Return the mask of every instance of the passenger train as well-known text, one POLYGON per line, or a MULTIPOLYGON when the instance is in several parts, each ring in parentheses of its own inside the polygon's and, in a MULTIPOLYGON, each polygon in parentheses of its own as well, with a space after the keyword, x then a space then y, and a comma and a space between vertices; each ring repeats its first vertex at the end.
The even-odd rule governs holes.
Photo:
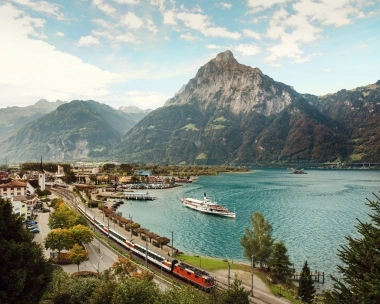
POLYGON ((129 240, 115 231, 111 229, 106 225, 88 215, 82 207, 78 205, 78 209, 82 215, 104 233, 127 249, 133 252, 143 258, 147 258, 152 263, 159 266, 166 271, 175 275, 207 291, 211 289, 215 285, 214 278, 204 271, 197 268, 174 259, 171 261, 164 257, 150 250, 146 250, 146 248, 129 240))

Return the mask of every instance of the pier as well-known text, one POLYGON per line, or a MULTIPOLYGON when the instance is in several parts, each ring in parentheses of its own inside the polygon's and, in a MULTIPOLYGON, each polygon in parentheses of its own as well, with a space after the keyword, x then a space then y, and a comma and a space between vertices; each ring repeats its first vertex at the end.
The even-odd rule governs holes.
MULTIPOLYGON (((316 271, 315 272, 311 272, 310 274, 314 282, 318 282, 323 284, 325 280, 325 276, 324 272, 320 272, 316 271)), ((293 276, 293 280, 296 281, 298 281, 300 277, 301 273, 299 272, 294 272, 293 276)))
POLYGON ((114 194, 116 193, 105 192, 107 193, 98 193, 97 196, 100 197, 111 199, 115 199, 134 200, 144 201, 148 200, 152 201, 157 199, 157 197, 150 196, 148 192, 126 192, 120 193, 114 194))

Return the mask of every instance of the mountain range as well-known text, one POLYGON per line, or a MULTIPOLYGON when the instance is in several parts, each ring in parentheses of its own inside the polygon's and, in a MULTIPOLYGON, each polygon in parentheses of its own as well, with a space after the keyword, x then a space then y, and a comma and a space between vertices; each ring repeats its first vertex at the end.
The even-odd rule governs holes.
POLYGON ((297 93, 291 86, 274 80, 257 69, 238 63, 229 50, 219 54, 199 69, 196 76, 192 79, 161 107, 152 111, 146 111, 121 108, 117 110, 94 101, 74 101, 60 105, 54 111, 27 124, 0 139, 0 153, 11 160, 35 160, 41 155, 47 160, 71 160, 101 157, 126 162, 165 164, 205 164, 210 165, 231 164, 235 165, 280 164, 299 162, 378 162, 380 157, 380 125, 377 121, 380 109, 380 82, 350 90, 344 90, 324 96, 297 93))

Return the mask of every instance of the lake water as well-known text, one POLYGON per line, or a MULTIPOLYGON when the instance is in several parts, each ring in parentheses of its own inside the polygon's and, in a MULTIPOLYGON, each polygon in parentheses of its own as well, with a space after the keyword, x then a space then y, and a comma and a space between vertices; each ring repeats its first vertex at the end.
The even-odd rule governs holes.
POLYGON ((189 254, 227 259, 231 261, 239 261, 250 262, 244 257, 240 241, 246 227, 251 227, 250 216, 254 211, 261 212, 273 227, 273 236, 278 240, 283 240, 288 250, 289 255, 297 270, 301 268, 306 259, 311 269, 330 274, 336 274, 336 265, 339 261, 337 251, 341 244, 346 244, 345 235, 356 236, 357 232, 355 227, 358 223, 356 217, 366 222, 371 211, 365 204, 366 198, 375 199, 371 192, 380 193, 380 171, 364 170, 306 170, 307 174, 291 174, 285 169, 265 169, 242 174, 221 174, 217 176, 201 176, 197 182, 172 189, 150 191, 150 194, 159 198, 153 201, 128 201, 119 208, 124 217, 133 216, 133 220, 157 234, 171 238, 173 230, 174 247, 189 254), (210 199, 228 207, 232 212, 235 208, 237 215, 236 219, 223 218, 200 213, 182 206, 181 201, 182 196, 202 199, 205 191, 210 199))

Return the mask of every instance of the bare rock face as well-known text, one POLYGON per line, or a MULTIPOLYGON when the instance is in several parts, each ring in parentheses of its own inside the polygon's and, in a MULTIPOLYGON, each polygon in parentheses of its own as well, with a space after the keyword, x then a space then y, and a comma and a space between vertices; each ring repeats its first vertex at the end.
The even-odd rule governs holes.
POLYGON ((231 51, 228 50, 217 55, 216 57, 200 68, 195 78, 191 79, 182 92, 166 102, 165 106, 176 104, 198 103, 201 108, 206 109, 210 107, 221 108, 229 108, 234 114, 254 112, 267 116, 279 113, 287 106, 291 103, 298 94, 291 87, 275 81, 261 72, 259 68, 254 68, 238 63, 234 57, 231 51))

